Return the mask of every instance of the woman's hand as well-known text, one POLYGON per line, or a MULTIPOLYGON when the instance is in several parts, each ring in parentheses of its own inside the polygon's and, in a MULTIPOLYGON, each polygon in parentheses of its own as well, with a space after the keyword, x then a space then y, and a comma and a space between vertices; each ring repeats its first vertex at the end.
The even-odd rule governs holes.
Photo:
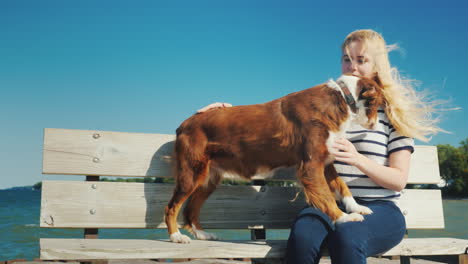
POLYGON ((204 107, 198 110, 197 109, 197 113, 202 113, 207 111, 210 110, 218 108, 232 107, 232 105, 228 103, 221 103, 217 102, 204 107))
POLYGON ((334 155, 336 160, 339 161, 358 167, 362 162, 365 157, 357 151, 353 144, 348 140, 344 138, 337 138, 334 143, 332 147, 333 150, 332 150, 331 154, 334 155))
POLYGON ((359 153, 351 142, 343 138, 335 139, 335 144, 333 144, 331 154, 334 155, 336 160, 352 165, 359 169, 363 173, 369 177, 375 183, 385 188, 399 192, 405 188, 408 178, 411 154, 410 150, 402 150, 391 153, 389 157, 389 165, 387 166, 381 165, 359 153))

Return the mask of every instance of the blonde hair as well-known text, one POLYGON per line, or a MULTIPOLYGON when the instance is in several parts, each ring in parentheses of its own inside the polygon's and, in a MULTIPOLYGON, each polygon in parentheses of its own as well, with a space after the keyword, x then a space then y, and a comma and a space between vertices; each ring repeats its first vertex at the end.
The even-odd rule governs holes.
POLYGON ((349 34, 345 39, 341 47, 343 52, 349 53, 348 46, 354 41, 358 41, 362 43, 362 47, 368 52, 374 62, 374 72, 377 73, 384 87, 383 91, 385 98, 385 111, 394 128, 403 136, 412 137, 426 142, 430 140, 430 136, 442 131, 437 125, 440 119, 433 117, 436 113, 436 106, 440 103, 428 101, 423 93, 417 92, 411 84, 415 81, 406 80, 401 77, 397 68, 390 65, 388 56, 388 52, 399 47, 396 45, 387 46, 382 36, 378 33, 372 30, 358 30, 349 34))

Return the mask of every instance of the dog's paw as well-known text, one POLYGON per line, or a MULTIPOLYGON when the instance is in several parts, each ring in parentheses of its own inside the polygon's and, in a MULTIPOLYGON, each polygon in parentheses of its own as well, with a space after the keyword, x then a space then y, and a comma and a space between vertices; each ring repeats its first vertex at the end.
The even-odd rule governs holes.
POLYGON ((186 244, 191 242, 191 240, 188 236, 184 235, 179 232, 177 232, 170 235, 170 240, 173 242, 177 243, 181 243, 186 244))
POLYGON ((193 225, 192 229, 192 233, 197 239, 204 240, 218 240, 218 238, 215 234, 206 232, 202 230, 196 229, 193 225))
POLYGON ((344 197, 342 201, 345 206, 347 214, 348 213, 357 213, 363 215, 368 215, 373 213, 373 211, 367 207, 359 204, 355 201, 353 197, 344 197))
POLYGON ((350 213, 357 213, 363 215, 369 215, 373 213, 373 211, 369 208, 368 207, 357 204, 354 205, 349 207, 349 209, 347 206, 347 212, 350 213))
POLYGON ((373 213, 373 211, 369 208, 365 206, 360 205, 359 208, 360 209, 355 212, 358 213, 362 215, 369 215, 373 213))
POLYGON ((343 213, 343 215, 337 219, 335 223, 339 224, 349 222, 361 222, 365 219, 364 218, 361 214, 357 213, 351 213, 349 214, 343 213))

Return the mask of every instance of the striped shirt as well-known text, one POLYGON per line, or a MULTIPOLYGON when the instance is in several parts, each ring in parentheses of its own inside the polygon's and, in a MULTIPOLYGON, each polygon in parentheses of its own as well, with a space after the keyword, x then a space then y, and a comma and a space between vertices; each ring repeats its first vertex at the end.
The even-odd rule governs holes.
MULTIPOLYGON (((352 142, 358 152, 370 159, 382 165, 388 166, 388 158, 391 153, 405 149, 410 150, 412 154, 414 150, 414 139, 402 136, 397 132, 391 124, 384 110, 378 110, 378 121, 374 130, 368 130, 358 125, 352 125, 346 133, 347 139, 352 142)), ((397 203, 401 195, 400 192, 393 191, 380 186, 375 183, 357 168, 343 162, 335 161, 334 164, 339 176, 345 181, 355 198, 360 198, 364 200, 389 200, 397 203)))

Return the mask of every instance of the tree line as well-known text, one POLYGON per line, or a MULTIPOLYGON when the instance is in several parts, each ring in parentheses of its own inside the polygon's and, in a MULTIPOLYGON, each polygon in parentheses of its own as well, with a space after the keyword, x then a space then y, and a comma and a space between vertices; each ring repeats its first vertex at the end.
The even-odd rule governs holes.
POLYGON ((437 145, 440 174, 445 183, 445 187, 442 188, 443 195, 447 196, 468 197, 468 138, 460 142, 459 148, 448 144, 441 144, 437 145))

